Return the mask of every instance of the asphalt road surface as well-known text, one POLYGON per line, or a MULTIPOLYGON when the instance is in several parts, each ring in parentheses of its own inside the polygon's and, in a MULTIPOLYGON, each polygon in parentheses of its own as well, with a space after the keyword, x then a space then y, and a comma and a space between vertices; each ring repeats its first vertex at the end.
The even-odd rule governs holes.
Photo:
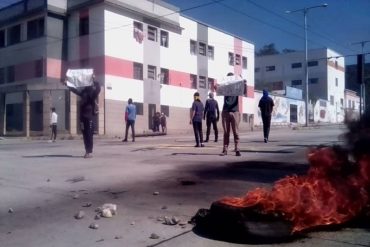
MULTIPOLYGON (((212 202, 226 196, 241 196, 251 189, 258 187, 269 187, 278 179, 291 174, 304 174, 307 169, 306 153, 308 148, 320 145, 342 144, 338 136, 345 131, 344 126, 323 126, 319 128, 305 128, 297 130, 286 128, 273 129, 269 143, 264 143, 261 131, 241 133, 241 157, 236 157, 231 148, 228 156, 220 156, 222 149, 222 143, 208 142, 204 148, 194 148, 194 137, 190 135, 172 135, 136 138, 136 142, 121 143, 121 139, 95 138, 93 159, 83 159, 84 154, 82 140, 58 140, 54 144, 44 140, 29 140, 17 138, 4 138, 0 140, 0 247, 70 247, 113 246, 206 247, 247 246, 247 244, 240 244, 217 240, 194 233, 192 225, 185 223, 201 208, 209 208, 212 202), (95 219, 95 209, 106 203, 117 204, 117 214, 110 218, 95 219), (182 224, 170 225, 163 224, 164 217, 176 217, 182 224), (82 209, 86 215, 81 219, 75 219, 74 215, 82 209), (98 229, 88 228, 93 223, 98 224, 98 229)), ((354 225, 332 231, 316 231, 292 242, 275 244, 279 246, 370 246, 370 231, 368 227, 354 225)), ((276 246, 272 244, 263 246, 276 246)))

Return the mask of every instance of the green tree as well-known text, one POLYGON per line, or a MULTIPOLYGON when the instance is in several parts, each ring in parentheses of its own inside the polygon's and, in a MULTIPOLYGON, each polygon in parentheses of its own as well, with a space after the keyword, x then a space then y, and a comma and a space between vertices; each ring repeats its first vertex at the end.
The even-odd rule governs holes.
POLYGON ((280 53, 276 48, 274 43, 269 43, 271 44, 265 45, 260 49, 256 52, 256 56, 260 56, 271 55, 278 54, 280 53))

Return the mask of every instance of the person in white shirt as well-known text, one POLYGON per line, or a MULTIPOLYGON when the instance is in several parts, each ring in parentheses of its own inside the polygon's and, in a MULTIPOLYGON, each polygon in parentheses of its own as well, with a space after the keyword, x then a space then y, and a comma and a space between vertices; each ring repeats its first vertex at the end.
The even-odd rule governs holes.
POLYGON ((56 141, 57 131, 57 124, 58 116, 56 112, 55 111, 55 107, 52 107, 51 110, 52 112, 50 121, 51 133, 51 141, 54 142, 56 141))

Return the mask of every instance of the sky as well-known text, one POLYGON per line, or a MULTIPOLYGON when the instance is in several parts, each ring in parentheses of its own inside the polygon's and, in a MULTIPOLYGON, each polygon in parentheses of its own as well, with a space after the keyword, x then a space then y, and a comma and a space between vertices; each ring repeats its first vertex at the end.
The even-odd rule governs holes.
MULTIPOLYGON (((280 52, 284 49, 304 50, 304 19, 302 11, 286 14, 286 10, 296 10, 328 3, 327 8, 316 8, 309 10, 307 15, 308 29, 308 49, 322 48, 326 47, 346 56, 346 64, 356 63, 355 55, 362 52, 361 44, 357 42, 368 41, 364 46, 363 51, 370 53, 370 0, 249 0, 162 0, 184 10, 181 14, 189 17, 237 36, 254 44, 256 51, 268 44, 273 43, 280 52)), ((20 0, 0 0, 0 8, 15 2, 20 0)), ((370 55, 366 56, 366 62, 370 62, 370 55)))
MULTIPOLYGON (((268 44, 274 43, 276 48, 281 52, 283 49, 304 50, 304 18, 303 11, 286 14, 287 10, 297 10, 327 3, 327 7, 314 8, 309 10, 307 14, 308 45, 308 49, 322 48, 327 47, 345 56, 346 64, 351 64, 356 63, 356 57, 355 55, 362 52, 361 44, 355 44, 362 41, 369 41, 364 46, 363 52, 370 52, 370 0, 256 0, 217 0, 165 0, 166 2, 176 6, 183 10, 182 14, 214 27, 224 30, 254 44, 256 51, 268 44), (203 7, 186 10, 192 7, 198 6, 207 3, 213 3, 203 7)), ((370 61, 370 55, 367 55, 366 62, 370 61)))

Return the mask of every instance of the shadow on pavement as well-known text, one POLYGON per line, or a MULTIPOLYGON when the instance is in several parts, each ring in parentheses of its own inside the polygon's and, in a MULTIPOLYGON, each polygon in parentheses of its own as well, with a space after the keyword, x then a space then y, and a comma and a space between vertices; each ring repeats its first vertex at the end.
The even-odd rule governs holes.
POLYGON ((189 171, 200 179, 209 180, 215 179, 232 180, 238 180, 255 182, 270 183, 275 182, 275 181, 288 175, 295 174, 299 175, 307 172, 308 168, 308 164, 296 164, 279 162, 259 161, 244 161, 240 162, 235 162, 220 166, 209 166, 201 167, 193 171, 189 171))
POLYGON ((83 158, 83 156, 66 155, 60 154, 62 155, 55 154, 57 155, 36 155, 22 156, 22 158, 50 158, 48 157, 52 158, 56 158, 54 157, 61 158, 83 158))

